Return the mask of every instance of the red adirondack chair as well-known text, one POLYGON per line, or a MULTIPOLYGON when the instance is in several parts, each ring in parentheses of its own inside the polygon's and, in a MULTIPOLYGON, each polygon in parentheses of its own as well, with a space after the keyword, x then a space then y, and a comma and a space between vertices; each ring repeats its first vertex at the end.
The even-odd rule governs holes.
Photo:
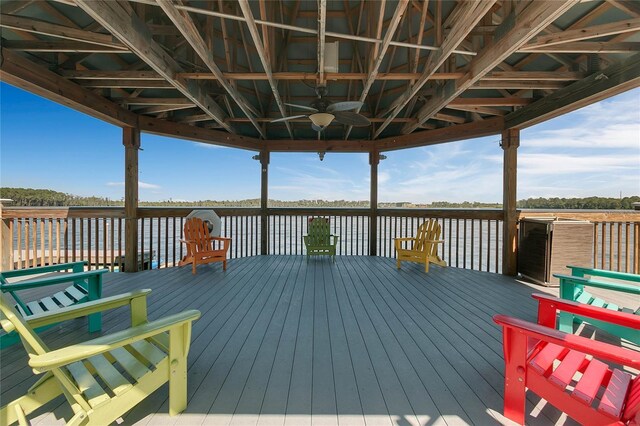
POLYGON ((640 377, 602 361, 606 361, 640 370, 640 352, 556 330, 557 312, 561 311, 613 323, 640 331, 640 316, 577 303, 541 294, 533 294, 538 301, 538 324, 502 315, 494 315, 494 321, 503 327, 503 344, 505 369, 504 416, 520 424, 525 424, 525 394, 527 389, 535 393, 570 417, 584 425, 640 425, 640 377))
POLYGON ((184 239, 180 242, 186 243, 187 253, 179 263, 180 267, 188 264, 192 264, 192 273, 196 275, 196 266, 199 264, 205 264, 213 262, 223 262, 223 270, 226 270, 226 257, 230 246, 231 238, 215 237, 210 236, 207 224, 201 219, 196 217, 192 217, 185 222, 184 229, 184 239))

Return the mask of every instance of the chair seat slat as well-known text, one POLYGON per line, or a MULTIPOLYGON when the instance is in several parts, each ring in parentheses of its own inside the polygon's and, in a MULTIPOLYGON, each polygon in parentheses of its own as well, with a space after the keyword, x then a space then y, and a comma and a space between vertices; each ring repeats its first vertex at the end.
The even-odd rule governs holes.
POLYGON ((88 359, 104 382, 105 382, 116 396, 120 394, 132 386, 132 385, 103 355, 99 355, 88 358, 88 359))
POLYGON ((596 359, 592 359, 572 393, 572 396, 587 405, 590 405, 595 398, 598 391, 602 384, 608 369, 607 365, 596 359))
POLYGON ((65 289, 66 294, 67 293, 76 300, 76 302, 82 301, 82 300, 86 298, 87 294, 87 293, 80 290, 76 284, 65 289))
POLYGON ((57 292, 52 296, 56 301, 57 299, 58 303, 64 307, 70 306, 74 304, 75 302, 73 299, 68 296, 63 292, 57 292))
POLYGON ((39 314, 44 312, 44 309, 39 305, 38 301, 31 301, 33 302, 29 302, 26 304, 28 309, 32 312, 33 315, 39 314))
POLYGON ((67 368, 73 377, 79 389, 85 396, 90 406, 94 408, 110 400, 109 396, 102 388, 81 361, 67 365, 67 368))
POLYGON ((44 307, 47 312, 55 311, 59 309, 59 307, 54 301, 51 297, 46 297, 40 300, 40 301, 44 307))
POLYGON ((145 340, 142 340, 132 343, 132 347, 153 365, 157 365, 158 364, 167 357, 167 354, 152 344, 145 340))
POLYGON ((598 406, 598 411, 602 412, 611 416, 616 419, 620 418, 622 413, 623 405, 631 380, 631 375, 628 373, 618 369, 614 369, 604 394, 598 406))
POLYGON ((137 381, 151 371, 139 361, 129 352, 125 348, 121 347, 110 351, 110 353, 127 372, 130 375, 137 381))
POLYGON ((549 378, 549 381, 564 390, 571 382, 574 376, 585 360, 586 355, 579 351, 571 350, 564 358, 558 367, 557 367, 549 378))
POLYGON ((566 349, 556 344, 549 343, 528 363, 534 370, 540 374, 544 374, 552 368, 555 360, 559 358, 566 349))

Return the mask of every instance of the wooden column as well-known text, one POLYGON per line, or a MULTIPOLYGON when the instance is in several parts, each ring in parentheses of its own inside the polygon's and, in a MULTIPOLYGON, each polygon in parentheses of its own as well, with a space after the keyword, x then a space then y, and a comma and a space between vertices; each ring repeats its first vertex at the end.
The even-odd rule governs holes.
POLYGON ((138 225, 137 221, 138 195, 138 154, 140 146, 140 132, 139 128, 125 127, 123 130, 123 144, 125 148, 125 212, 125 263, 124 267, 126 272, 137 272, 139 267, 138 260, 138 225))
POLYGON ((11 233, 10 223, 11 219, 6 219, 2 218, 3 205, 1 200, 0 202, 0 223, 0 271, 8 271, 13 269, 13 263, 12 259, 13 255, 12 242, 13 237, 11 233))
POLYGON ((379 151, 375 150, 369 153, 369 162, 371 167, 370 184, 370 205, 369 228, 369 256, 377 256, 377 244, 378 228, 377 224, 378 206, 378 167, 380 159, 379 151))
POLYGON ((507 129, 502 132, 502 141, 501 146, 504 152, 503 169, 503 243, 502 266, 502 273, 506 275, 516 276, 517 272, 517 212, 516 208, 517 194, 517 148, 519 147, 520 133, 519 129, 507 129))
POLYGON ((269 235, 268 212, 268 168, 270 157, 269 151, 262 151, 259 156, 261 167, 261 255, 268 255, 268 239, 269 235))

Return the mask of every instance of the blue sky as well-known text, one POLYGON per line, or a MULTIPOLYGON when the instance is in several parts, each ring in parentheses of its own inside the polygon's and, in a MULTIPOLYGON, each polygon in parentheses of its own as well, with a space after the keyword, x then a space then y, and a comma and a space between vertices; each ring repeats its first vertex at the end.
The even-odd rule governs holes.
MULTIPOLYGON (((124 150, 121 143, 121 129, 0 82, 0 178, 2 186, 51 189, 82 196, 93 195, 119 200, 124 194, 124 150)), ((518 199, 533 197, 567 197, 640 195, 640 89, 636 89, 522 131, 518 162, 518 199)), ((436 201, 469 201, 502 202, 502 153, 498 136, 484 138, 414 149, 388 152, 379 169, 379 201, 406 201, 420 203, 436 201)), ((213 199, 232 200, 260 197, 260 164, 252 159, 253 152, 207 145, 175 139, 143 134, 140 156, 140 199, 144 201, 213 199)), ((369 166, 366 154, 327 154, 321 163, 316 154, 276 154, 271 157, 269 184, 270 198, 285 200, 309 199, 366 200, 369 196, 369 166)))

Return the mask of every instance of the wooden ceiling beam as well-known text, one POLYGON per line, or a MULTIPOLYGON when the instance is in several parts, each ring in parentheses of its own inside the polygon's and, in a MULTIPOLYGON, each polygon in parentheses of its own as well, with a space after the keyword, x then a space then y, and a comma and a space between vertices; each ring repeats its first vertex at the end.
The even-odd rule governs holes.
POLYGON ((126 48, 122 43, 117 40, 111 35, 92 32, 38 20, 14 15, 4 14, 0 14, 0 27, 14 30, 18 30, 42 35, 71 40, 115 48, 126 48))
POLYGON ((265 149, 270 152, 342 152, 347 153, 370 152, 375 148, 374 141, 366 140, 319 140, 314 139, 310 140, 265 140, 265 149))
POLYGON ((509 111, 501 109, 491 107, 481 106, 457 106, 449 104, 447 107, 449 109, 461 111, 471 112, 496 116, 505 116, 509 111))
POLYGON ((318 33, 317 42, 318 49, 317 53, 318 61, 318 86, 325 86, 325 54, 326 32, 327 4, 326 0, 319 0, 318 5, 318 33))
POLYGON ((260 135, 264 138, 265 135, 260 125, 255 121, 254 117, 260 115, 255 109, 224 77, 222 72, 216 63, 212 58, 207 44, 201 35, 196 25, 187 12, 177 9, 172 1, 168 0, 157 0, 157 2, 165 13, 178 29, 182 35, 207 67, 226 91, 237 104, 242 111, 250 120, 260 135))
MULTIPOLYGON (((439 89, 438 95, 431 98, 416 114, 417 123, 424 123, 475 83, 523 45, 548 25, 579 1, 575 0, 569 0, 561 2, 556 2, 540 0, 533 0, 525 5, 523 10, 516 14, 513 10, 511 16, 504 20, 493 39, 469 64, 467 73, 461 80, 449 81, 439 89)), ((402 133, 407 135, 419 127, 416 123, 403 126, 402 133)))
POLYGON ((257 151, 264 149, 264 144, 261 140, 217 130, 213 130, 197 126, 169 121, 146 116, 139 116, 139 127, 141 131, 146 133, 172 137, 214 145, 257 151))
MULTIPOLYGON (((250 33, 255 45, 264 70, 268 77, 268 80, 275 100, 282 117, 286 117, 286 112, 278 88, 277 81, 273 78, 271 64, 263 43, 260 37, 256 23, 248 0, 239 0, 239 4, 247 24, 250 33)), ((287 130, 291 138, 293 139, 293 132, 290 125, 287 125, 287 130)))
POLYGON ((422 74, 415 84, 411 85, 395 104, 393 109, 387 119, 376 131, 374 135, 374 139, 378 137, 391 122, 410 101, 435 73, 448 59, 461 42, 467 37, 469 33, 478 23, 494 4, 496 0, 491 0, 480 2, 461 2, 451 14, 453 23, 451 31, 446 35, 439 50, 430 54, 422 74))
POLYGON ((546 97, 539 100, 506 116, 505 121, 505 128, 521 128, 530 126, 567 113, 626 91, 640 86, 640 52, 630 57, 612 65, 601 71, 554 92, 546 97))
POLYGON ((376 141, 376 148, 380 151, 387 151, 433 145, 499 134, 504 128, 504 117, 495 117, 479 121, 451 126, 430 130, 421 131, 413 134, 384 138, 380 139, 376 141))
POLYGON ((640 49, 640 42, 583 42, 570 42, 548 46, 544 45, 542 46, 528 47, 519 51, 521 53, 606 53, 625 53, 639 51, 640 49))
MULTIPOLYGON (((371 57, 368 70, 368 76, 365 82, 359 98, 359 102, 364 102, 372 86, 376 79, 381 64, 388 48, 394 36, 407 7, 408 3, 408 0, 399 0, 388 28, 382 43, 379 47, 376 43, 376 55, 371 57)), ((353 126, 349 126, 345 134, 345 139, 349 139, 348 138, 353 126)), ((354 111, 357 112, 361 111, 361 106, 354 111)))
POLYGON ((462 98, 460 97, 453 100, 447 104, 447 107, 458 106, 526 106, 533 102, 531 99, 517 97, 505 98, 500 97, 494 98, 462 98))
POLYGON ((75 84, 47 69, 37 65, 18 54, 2 47, 0 61, 0 80, 7 83, 94 117, 118 126, 133 127, 137 126, 137 115, 89 90, 75 84))
POLYGON ((553 45, 580 41, 588 39, 595 38, 636 31, 640 30, 640 18, 635 18, 621 21, 564 31, 546 35, 538 36, 524 46, 523 49, 528 50, 535 47, 547 47, 553 45))
POLYGON ((106 53, 125 54, 131 52, 125 47, 119 47, 107 46, 70 40, 8 40, 2 39, 2 46, 8 49, 27 52, 54 53, 106 53))
POLYGON ((77 0, 76 3, 89 15, 123 43, 167 81, 223 127, 226 131, 233 132, 231 126, 223 121, 226 115, 220 106, 205 92, 204 88, 192 80, 184 81, 175 78, 175 74, 183 71, 179 64, 153 39, 152 35, 146 26, 134 12, 125 8, 122 3, 105 0, 77 0))

